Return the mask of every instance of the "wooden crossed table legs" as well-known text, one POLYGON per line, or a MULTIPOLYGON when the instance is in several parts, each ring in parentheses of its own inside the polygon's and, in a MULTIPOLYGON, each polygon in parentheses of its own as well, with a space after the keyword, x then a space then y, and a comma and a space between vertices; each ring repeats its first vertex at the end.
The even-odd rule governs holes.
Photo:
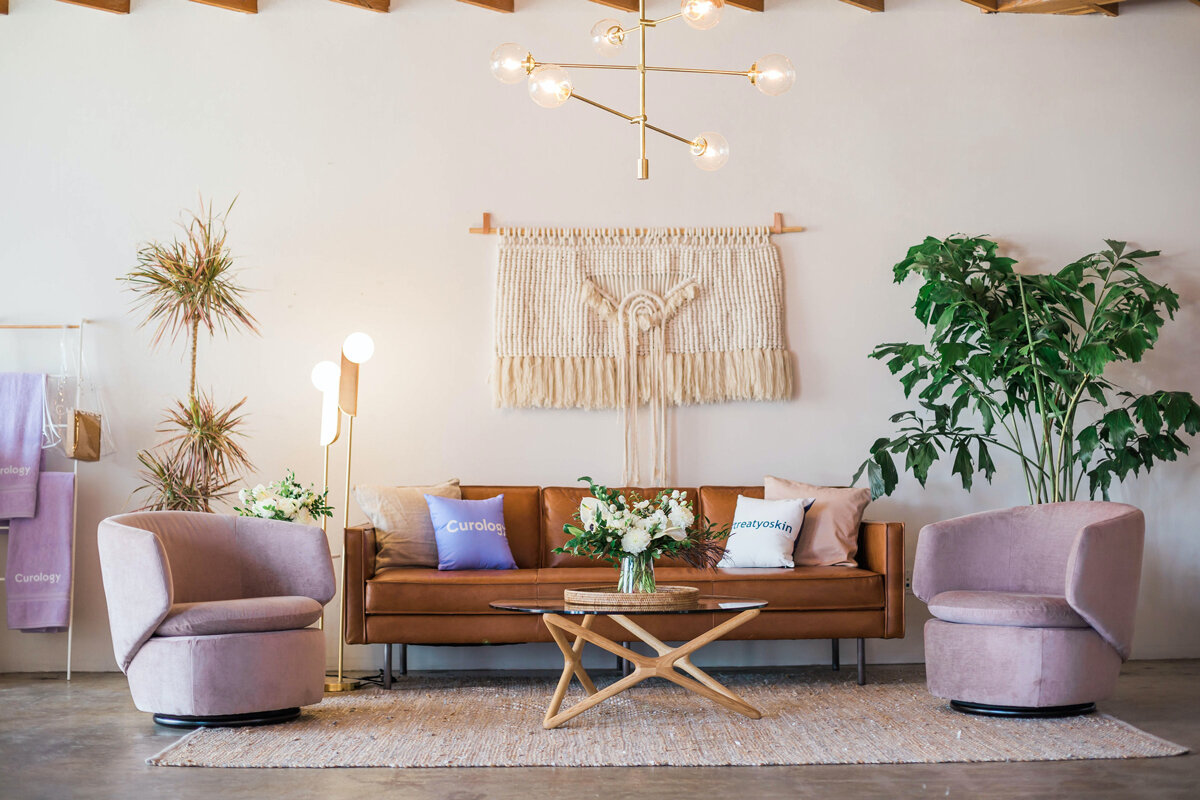
POLYGON ((700 648, 748 622, 759 614, 759 608, 744 611, 676 649, 670 647, 624 615, 607 615, 613 620, 657 652, 657 656, 643 656, 591 630, 597 615, 585 615, 580 625, 560 614, 544 613, 542 619, 564 656, 564 668, 543 722, 544 729, 556 728, 587 710, 651 677, 659 677, 675 683, 724 707, 754 719, 761 719, 761 712, 691 663, 689 656, 700 648), (585 642, 589 642, 632 663, 634 667, 633 673, 598 691, 582 665, 582 651, 585 642), (589 696, 560 714, 560 708, 573 676, 578 679, 589 696), (574 635, 574 641, 570 642, 567 635, 574 635))

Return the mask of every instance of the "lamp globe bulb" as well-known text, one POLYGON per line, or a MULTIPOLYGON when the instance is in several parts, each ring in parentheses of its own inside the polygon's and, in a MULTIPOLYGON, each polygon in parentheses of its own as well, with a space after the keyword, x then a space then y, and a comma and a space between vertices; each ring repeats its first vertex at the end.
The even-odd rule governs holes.
POLYGON ((618 20, 607 18, 599 21, 591 28, 590 38, 595 51, 602 56, 610 57, 615 55, 623 46, 625 42, 625 35, 618 20))
POLYGON ((555 108, 560 106, 570 98, 573 88, 567 70, 557 65, 543 65, 534 69, 529 76, 528 85, 531 98, 539 105, 546 108, 555 108))
POLYGON ((340 370, 337 364, 331 361, 322 361, 315 365, 311 373, 311 380, 315 388, 323 392, 328 392, 337 388, 340 380, 340 370))
POLYGON ((720 133, 710 132, 703 132, 693 139, 691 147, 691 153, 693 161, 700 169, 711 172, 720 169, 729 159, 730 149, 727 141, 720 133))
POLYGON ((779 54, 770 54, 757 60, 750 70, 752 82, 759 91, 770 96, 777 96, 782 94, 792 87, 796 79, 796 71, 788 58, 779 54))
POLYGON ((516 43, 504 43, 495 48, 490 55, 490 69, 493 76, 504 84, 517 84, 527 77, 528 72, 527 65, 530 58, 530 54, 527 49, 516 43))
POLYGON ((724 5, 724 0, 681 0, 680 8, 682 17, 688 25, 697 30, 708 30, 715 26, 720 20, 724 5))
POLYGON ((344 342, 342 351, 346 358, 353 363, 361 364, 366 362, 372 357, 375 347, 373 340, 368 334, 361 332, 356 332, 349 335, 344 342))

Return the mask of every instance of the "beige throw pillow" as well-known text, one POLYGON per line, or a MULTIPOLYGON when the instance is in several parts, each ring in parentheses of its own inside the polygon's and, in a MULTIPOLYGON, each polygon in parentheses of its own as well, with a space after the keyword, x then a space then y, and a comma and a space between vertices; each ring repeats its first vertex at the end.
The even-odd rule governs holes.
POLYGON ((408 487, 392 486, 355 486, 353 490, 354 498, 375 527, 377 548, 376 569, 395 567, 438 567, 438 553, 434 530, 428 506, 424 498, 425 494, 461 500, 460 480, 453 479, 437 485, 408 487))
POLYGON ((773 500, 812 497, 815 501, 805 516, 803 527, 795 546, 794 561, 797 566, 856 566, 855 560, 859 529, 864 511, 871 499, 870 490, 866 488, 845 488, 821 487, 766 475, 764 482, 764 497, 773 500))

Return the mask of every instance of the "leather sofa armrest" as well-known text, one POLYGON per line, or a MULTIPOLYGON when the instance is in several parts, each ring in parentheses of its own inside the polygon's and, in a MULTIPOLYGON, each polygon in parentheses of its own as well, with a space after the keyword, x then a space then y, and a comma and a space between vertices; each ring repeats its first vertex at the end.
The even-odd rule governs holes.
POLYGON ((884 575, 885 595, 885 629, 884 638, 902 638, 905 633, 905 567, 904 524, 900 522, 864 522, 860 526, 857 560, 861 567, 884 575))
POLYGON ((376 548, 375 529, 369 525, 345 528, 343 555, 345 562, 345 618, 344 622, 345 640, 346 644, 367 644, 365 625, 365 606, 366 582, 374 576, 376 548))

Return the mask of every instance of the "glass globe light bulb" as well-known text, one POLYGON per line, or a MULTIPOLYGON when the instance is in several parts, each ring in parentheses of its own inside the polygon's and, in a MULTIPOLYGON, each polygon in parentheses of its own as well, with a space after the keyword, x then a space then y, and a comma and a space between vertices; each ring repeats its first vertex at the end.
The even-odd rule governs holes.
POLYGON ((759 91, 770 96, 776 96, 785 92, 792 87, 796 78, 796 71, 788 58, 779 54, 771 54, 758 59, 751 69, 752 82, 759 91))
POLYGON ((322 361, 315 365, 311 373, 311 380, 315 388, 323 392, 328 392, 338 388, 340 377, 340 370, 337 364, 331 361, 322 361))
POLYGON ((528 85, 531 98, 539 105, 546 108, 556 108, 566 102, 570 97, 573 89, 568 72, 563 68, 556 65, 544 65, 536 68, 529 76, 528 85))
POLYGON ((681 0, 681 14, 687 24, 698 30, 708 30, 715 26, 720 20, 724 5, 724 0, 681 0))
POLYGON ((490 56, 490 70, 494 77, 503 83, 510 84, 518 83, 527 77, 527 60, 530 54, 525 48, 515 43, 506 43, 500 45, 493 50, 490 56))
POLYGON ((700 169, 711 172, 720 169, 729 159, 730 149, 727 140, 719 134, 714 132, 703 132, 695 137, 692 142, 691 153, 693 161, 700 169))
POLYGON ((591 28, 590 35, 591 41, 596 52, 603 56, 613 56, 622 48, 625 42, 625 35, 622 31, 620 23, 616 19, 607 18, 599 21, 591 28))
POLYGON ((354 332, 345 339, 342 352, 349 361, 359 364, 365 363, 373 356, 375 346, 372 338, 364 332, 354 332))

